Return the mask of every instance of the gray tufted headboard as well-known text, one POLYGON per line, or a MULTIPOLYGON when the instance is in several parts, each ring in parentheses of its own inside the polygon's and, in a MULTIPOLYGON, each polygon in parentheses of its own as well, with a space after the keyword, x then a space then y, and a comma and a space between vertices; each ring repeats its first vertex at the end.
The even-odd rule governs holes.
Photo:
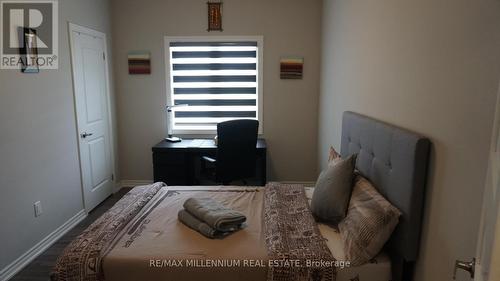
POLYGON ((430 147, 429 139, 411 132, 370 118, 353 112, 345 112, 343 116, 341 147, 341 153, 344 157, 358 152, 357 168, 361 174, 370 180, 379 191, 385 197, 402 212, 399 223, 387 245, 389 251, 399 256, 405 261, 416 261, 418 254, 427 169, 430 147))

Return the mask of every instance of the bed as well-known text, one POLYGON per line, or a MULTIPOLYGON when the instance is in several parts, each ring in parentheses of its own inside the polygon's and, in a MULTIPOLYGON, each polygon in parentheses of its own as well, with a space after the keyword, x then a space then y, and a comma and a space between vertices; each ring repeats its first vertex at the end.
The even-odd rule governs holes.
POLYGON ((342 244, 339 233, 329 226, 314 223, 307 205, 313 191, 311 187, 275 183, 262 187, 212 186, 166 186, 161 183, 134 188, 112 208, 95 222, 69 245, 58 260, 51 280, 242 280, 353 280, 410 280, 418 252, 428 157, 430 144, 428 139, 419 135, 352 112, 344 112, 342 128, 341 153, 343 157, 358 153, 357 169, 360 174, 369 179, 384 196, 402 212, 399 224, 382 252, 368 263, 357 267, 344 267, 342 244), (247 221, 245 228, 223 239, 208 239, 177 221, 177 214, 186 198, 197 197, 210 197, 246 215, 247 221), (312 266, 291 266, 283 260, 301 262, 314 261, 312 266), (335 266, 316 265, 315 261, 335 261, 335 266))

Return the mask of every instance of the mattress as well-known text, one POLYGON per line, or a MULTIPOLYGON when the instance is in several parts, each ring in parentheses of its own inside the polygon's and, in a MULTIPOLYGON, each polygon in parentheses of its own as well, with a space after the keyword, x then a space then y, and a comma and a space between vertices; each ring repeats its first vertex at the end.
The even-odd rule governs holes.
MULTIPOLYGON (((371 281, 388 281, 392 279, 391 272, 391 262, 389 256, 383 251, 370 261, 370 262, 360 266, 339 268, 337 270, 337 281, 362 281, 366 280, 371 281)), ((327 245, 335 259, 341 261, 346 261, 342 239, 339 232, 335 229, 325 224, 319 224, 318 226, 321 233, 325 239, 327 245)), ((310 203, 314 189, 311 187, 305 187, 306 195, 310 203)))
MULTIPOLYGON (((251 266, 234 267, 233 265, 217 267, 206 266, 202 264, 195 265, 186 270, 186 261, 202 258, 208 261, 213 260, 267 260, 267 253, 262 234, 262 226, 260 222, 262 214, 262 208, 254 208, 262 204, 263 192, 241 192, 242 188, 230 187, 164 187, 156 197, 157 202, 152 202, 131 222, 122 235, 120 241, 104 259, 104 269, 107 280, 137 280, 146 276, 151 280, 160 280, 163 276, 175 277, 175 280, 266 280, 267 267, 251 266), (237 232, 221 240, 209 240, 178 222, 176 214, 186 199, 193 196, 209 196, 229 207, 233 208, 242 212, 247 216, 249 228, 244 231, 237 232), (171 264, 161 264, 166 260, 184 260, 183 264, 178 266, 171 264), (160 264, 152 266, 148 263, 155 261, 160 264)), ((391 281, 391 263, 387 253, 381 252, 377 257, 362 266, 337 268, 337 281, 391 281)), ((346 261, 342 239, 338 231, 326 224, 318 224, 319 229, 329 249, 336 260, 346 261)), ((311 200, 314 189, 306 186, 306 197, 311 200)), ((250 187, 249 191, 256 189, 250 187)))

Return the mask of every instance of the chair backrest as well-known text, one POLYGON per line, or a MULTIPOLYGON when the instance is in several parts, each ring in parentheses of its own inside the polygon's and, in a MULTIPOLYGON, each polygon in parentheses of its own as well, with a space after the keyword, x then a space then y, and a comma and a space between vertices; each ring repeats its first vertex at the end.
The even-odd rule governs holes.
POLYGON ((256 146, 259 122, 256 120, 250 120, 245 119, 241 120, 235 120, 218 123, 217 128, 218 139, 217 142, 217 151, 216 174, 217 181, 221 182, 225 184, 234 180, 238 180, 248 178, 255 176, 256 162, 256 146))

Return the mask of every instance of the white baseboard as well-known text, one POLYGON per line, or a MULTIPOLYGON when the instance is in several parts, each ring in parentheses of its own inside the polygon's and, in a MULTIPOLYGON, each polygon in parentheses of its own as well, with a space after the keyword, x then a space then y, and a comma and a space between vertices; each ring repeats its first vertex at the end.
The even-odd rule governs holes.
POLYGON ((120 189, 124 187, 134 187, 140 185, 146 185, 151 184, 154 182, 151 180, 122 180, 119 185, 120 189))
POLYGON ((85 218, 87 217, 85 210, 81 210, 81 211, 67 221, 47 236, 26 252, 10 264, 8 265, 0 271, 0 281, 5 281, 11 278, 21 270, 28 264, 48 248, 60 238, 85 218))
POLYGON ((113 188, 112 191, 113 194, 116 193, 122 188, 121 183, 122 182, 114 182, 113 188))

